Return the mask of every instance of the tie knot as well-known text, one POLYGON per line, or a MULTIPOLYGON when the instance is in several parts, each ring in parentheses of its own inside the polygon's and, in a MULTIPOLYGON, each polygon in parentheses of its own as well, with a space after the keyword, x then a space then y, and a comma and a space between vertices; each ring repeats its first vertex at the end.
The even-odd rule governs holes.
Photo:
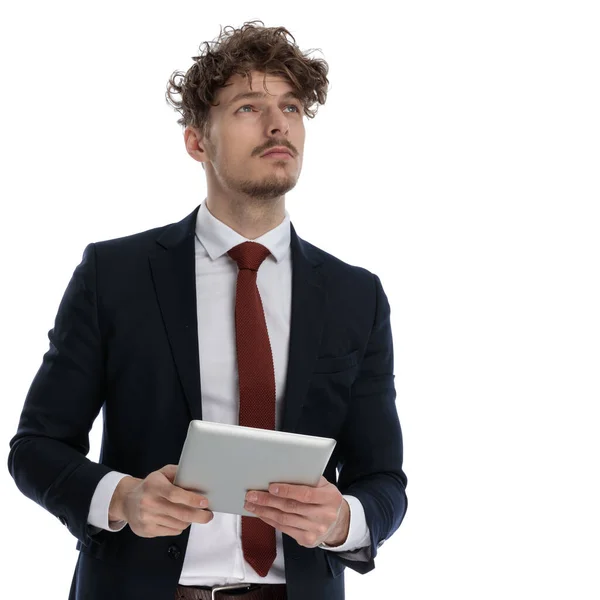
POLYGON ((247 269, 257 272, 261 264, 270 253, 270 251, 264 245, 254 242, 244 242, 232 248, 228 253, 231 258, 236 261, 240 270, 247 269))

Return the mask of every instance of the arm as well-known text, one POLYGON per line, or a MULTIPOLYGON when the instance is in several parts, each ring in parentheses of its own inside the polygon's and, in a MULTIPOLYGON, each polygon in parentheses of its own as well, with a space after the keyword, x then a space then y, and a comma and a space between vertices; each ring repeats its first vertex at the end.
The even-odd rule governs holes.
POLYGON ((378 549, 399 527, 404 517, 407 507, 406 487, 407 479, 402 469, 403 455, 403 444, 400 424, 395 404, 396 394, 394 384, 393 363, 393 345, 390 318, 390 307, 379 278, 373 274, 376 306, 373 325, 358 375, 352 387, 349 410, 338 442, 340 449, 338 489, 344 494, 355 496, 363 507, 370 538, 368 546, 358 551, 367 560, 351 559, 345 554, 327 552, 326 556, 333 573, 337 575, 347 566, 363 575, 375 568, 374 560, 378 549))
POLYGON ((82 260, 73 273, 59 306, 54 328, 49 331, 50 346, 27 394, 16 434, 11 440, 8 461, 9 471, 20 491, 59 519, 86 546, 94 542, 93 535, 99 531, 88 524, 87 519, 92 497, 101 479, 112 470, 108 466, 90 461, 86 456, 89 451, 89 432, 104 402, 104 368, 102 343, 99 329, 96 284, 96 257, 94 244, 89 244, 84 251, 82 260))

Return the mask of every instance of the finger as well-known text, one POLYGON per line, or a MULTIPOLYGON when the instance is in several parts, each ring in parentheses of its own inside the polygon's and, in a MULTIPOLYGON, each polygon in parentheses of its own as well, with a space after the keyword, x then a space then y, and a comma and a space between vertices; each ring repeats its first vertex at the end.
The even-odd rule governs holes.
POLYGON ((261 519, 266 518, 273 522, 278 524, 278 526, 289 527, 303 531, 315 531, 319 534, 326 534, 329 528, 323 523, 318 522, 313 519, 296 514, 283 512, 277 509, 263 506, 257 506, 250 511, 261 519))
POLYGON ((182 528, 189 522, 187 518, 190 510, 182 505, 174 505, 165 500, 158 497, 154 497, 147 495, 140 500, 138 518, 141 524, 148 527, 158 524, 171 527, 178 527, 182 528))
POLYGON ((260 517, 264 522, 272 526, 283 533, 285 533, 296 540, 300 544, 306 547, 313 547, 319 544, 319 534, 303 529, 287 525, 283 525, 267 517, 260 517))
POLYGON ((180 529, 176 529, 157 524, 154 531, 155 537, 162 536, 168 536, 179 535, 183 531, 180 529))
POLYGON ((164 527, 174 529, 181 531, 188 527, 191 523, 191 521, 185 520, 181 520, 177 518, 167 514, 162 513, 155 515, 155 524, 164 527))
POLYGON ((160 536, 173 536, 180 535, 182 531, 181 530, 154 524, 150 526, 141 526, 132 523, 130 525, 133 532, 138 536, 144 538, 154 538, 160 536))
POLYGON ((179 516, 166 513, 156 514, 156 522, 162 525, 175 528, 182 530, 189 526, 192 523, 205 524, 209 522, 214 518, 214 514, 210 511, 199 510, 188 516, 183 518, 179 516))
MULTIPOLYGON (((185 490, 186 494, 181 497, 187 499, 184 501, 179 501, 179 503, 188 504, 192 506, 200 506, 200 503, 204 500, 208 506, 208 502, 206 497, 191 490, 185 490)), ((158 472, 162 473, 171 485, 172 486, 178 489, 184 489, 179 486, 175 486, 173 482, 177 473, 178 465, 168 464, 161 468, 158 472)), ((174 493, 169 486, 165 486, 163 489, 169 493, 174 493)))
POLYGON ((164 497, 169 501, 173 503, 180 504, 196 509, 204 509, 208 507, 208 499, 204 496, 198 493, 175 486, 171 486, 171 488, 165 490, 164 497))
POLYGON ((271 484, 269 487, 269 493, 279 498, 286 498, 293 499, 306 504, 323 504, 327 502, 329 487, 329 481, 325 486, 317 487, 302 485, 278 483, 271 484), (279 488, 276 494, 275 488, 279 488))
MULTIPOLYGON (((266 506, 275 508, 284 512, 299 514, 307 517, 312 520, 326 523, 337 516, 332 507, 333 501, 331 495, 325 494, 320 502, 307 503, 290 497, 284 498, 274 495, 268 492, 256 492, 256 500, 249 502, 261 506, 266 506)), ((337 488, 335 488, 338 496, 337 488)))
MULTIPOLYGON (((279 512, 300 515, 307 518, 312 521, 323 522, 327 522, 330 511, 326 511, 322 505, 310 504, 305 504, 299 501, 292 499, 279 498, 267 493, 258 493, 257 501, 249 503, 258 508, 270 508, 275 509, 279 512)), ((250 512, 256 512, 254 509, 250 512)))
MULTIPOLYGON (((190 490, 186 490, 169 482, 167 475, 172 471, 167 471, 161 479, 157 481, 157 485, 156 490, 159 495, 171 502, 185 505, 196 508, 201 508, 209 505, 206 497, 190 490)), ((178 467, 174 465, 168 465, 162 469, 169 467, 178 467)))
POLYGON ((206 523, 214 518, 214 513, 207 509, 192 508, 186 505, 178 503, 173 503, 166 499, 162 498, 156 498, 156 504, 158 508, 157 512, 187 523, 195 522, 200 523, 206 523))
POLYGON ((158 472, 163 474, 171 482, 173 481, 176 475, 178 467, 178 465, 168 464, 161 468, 158 472))

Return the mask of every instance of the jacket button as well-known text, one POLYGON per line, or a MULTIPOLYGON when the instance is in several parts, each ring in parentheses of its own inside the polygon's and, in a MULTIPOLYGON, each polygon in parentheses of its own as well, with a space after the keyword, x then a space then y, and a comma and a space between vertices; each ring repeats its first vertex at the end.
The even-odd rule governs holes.
POLYGON ((68 526, 68 522, 66 518, 67 517, 65 517, 61 515, 59 518, 59 520, 63 525, 68 526))
POLYGON ((175 560, 179 559, 181 555, 181 551, 179 547, 174 544, 170 546, 169 547, 167 552, 170 557, 175 560))

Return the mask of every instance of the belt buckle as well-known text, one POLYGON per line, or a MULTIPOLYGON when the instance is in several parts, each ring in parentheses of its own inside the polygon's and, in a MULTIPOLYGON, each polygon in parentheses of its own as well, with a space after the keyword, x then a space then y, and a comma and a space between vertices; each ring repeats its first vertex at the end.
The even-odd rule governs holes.
POLYGON ((215 595, 217 592, 230 589, 251 588, 252 584, 250 583, 241 583, 237 584, 233 584, 215 587, 211 589, 211 600, 218 600, 215 595))

